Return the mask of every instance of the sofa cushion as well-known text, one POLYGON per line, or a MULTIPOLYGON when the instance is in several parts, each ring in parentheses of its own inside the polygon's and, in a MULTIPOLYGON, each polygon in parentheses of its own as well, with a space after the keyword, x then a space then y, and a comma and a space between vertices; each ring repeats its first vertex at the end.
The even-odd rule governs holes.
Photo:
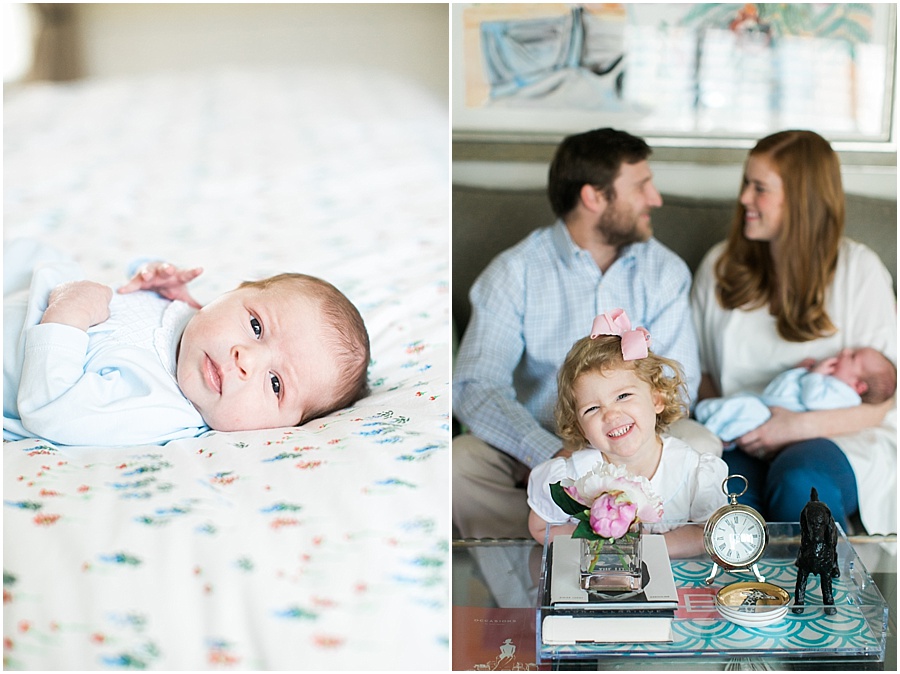
MULTIPOLYGON (((470 316, 468 292, 475 279, 496 255, 518 242, 536 228, 551 224, 555 219, 544 189, 491 189, 454 185, 452 195, 452 308, 455 327, 461 336, 470 316)), ((736 205, 735 199, 695 198, 663 194, 663 206, 653 212, 652 218, 655 236, 682 257, 694 272, 703 256, 712 245, 726 237, 736 205)), ((878 253, 893 276, 896 290, 897 201, 849 195, 846 201, 846 235, 867 245, 878 253)))

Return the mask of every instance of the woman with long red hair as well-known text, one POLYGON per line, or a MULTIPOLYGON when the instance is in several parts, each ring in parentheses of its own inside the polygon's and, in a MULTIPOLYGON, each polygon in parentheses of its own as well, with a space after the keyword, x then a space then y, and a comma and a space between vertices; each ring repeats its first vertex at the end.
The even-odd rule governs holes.
MULTIPOLYGON (((870 347, 880 350, 896 365, 897 331, 896 299, 890 274, 874 251, 843 236, 845 203, 838 156, 824 138, 811 131, 793 130, 776 133, 760 140, 747 157, 735 218, 729 238, 711 249, 695 275, 692 302, 700 343, 703 378, 699 398, 761 391, 772 377, 808 358, 821 358, 846 347, 870 347)), ((869 533, 896 532, 896 400, 884 402, 837 410, 796 412, 774 407, 768 422, 738 439, 736 448, 723 454, 731 472, 744 475, 752 487, 741 500, 757 508, 771 521, 797 521, 813 485, 846 530, 848 518, 857 514, 869 533)))

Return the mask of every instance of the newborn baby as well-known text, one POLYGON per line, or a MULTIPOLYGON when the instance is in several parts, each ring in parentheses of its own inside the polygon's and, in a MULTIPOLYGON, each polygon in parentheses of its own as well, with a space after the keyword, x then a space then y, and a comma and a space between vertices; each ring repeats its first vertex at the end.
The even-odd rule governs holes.
POLYGON ((808 359, 774 378, 766 387, 761 395, 742 393, 720 398, 708 398, 697 403, 695 417, 728 444, 761 425, 772 416, 769 407, 782 407, 796 412, 850 407, 864 403, 880 403, 892 397, 896 389, 896 367, 888 358, 878 351, 869 347, 843 349, 835 356, 818 361, 808 359))
POLYGON ((324 280, 301 274, 283 274, 259 281, 244 283, 202 308, 189 296, 187 285, 201 270, 179 270, 159 262, 146 266, 116 294, 108 286, 80 279, 78 267, 55 252, 29 242, 6 245, 4 257, 4 440, 36 436, 58 444, 111 445, 161 443, 214 430, 228 431, 293 426, 348 406, 367 393, 368 337, 360 313, 340 291, 324 280))

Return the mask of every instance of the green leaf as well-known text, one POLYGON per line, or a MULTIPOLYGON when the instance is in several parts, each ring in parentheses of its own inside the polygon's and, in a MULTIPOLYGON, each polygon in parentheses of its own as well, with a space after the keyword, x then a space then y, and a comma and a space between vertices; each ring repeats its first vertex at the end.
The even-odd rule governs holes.
POLYGON ((572 516, 582 522, 589 523, 590 519, 590 510, 585 509, 578 513, 572 516))
POLYGON ((586 506, 571 498, 561 485, 560 482, 550 484, 550 491, 553 501, 568 515, 577 517, 585 511, 586 506))
POLYGON ((581 520, 572 534, 572 538, 579 538, 594 539, 598 538, 597 534, 592 529, 588 521, 582 521, 581 520))

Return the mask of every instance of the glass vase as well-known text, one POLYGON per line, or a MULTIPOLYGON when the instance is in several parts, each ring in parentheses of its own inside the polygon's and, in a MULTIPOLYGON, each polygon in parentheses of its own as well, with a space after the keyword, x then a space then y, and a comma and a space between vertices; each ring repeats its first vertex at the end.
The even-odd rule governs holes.
POLYGON ((604 592, 609 591, 634 591, 641 590, 643 584, 641 544, 642 538, 640 524, 636 524, 620 538, 612 539, 581 539, 581 559, 580 572, 581 588, 588 591, 604 592))

